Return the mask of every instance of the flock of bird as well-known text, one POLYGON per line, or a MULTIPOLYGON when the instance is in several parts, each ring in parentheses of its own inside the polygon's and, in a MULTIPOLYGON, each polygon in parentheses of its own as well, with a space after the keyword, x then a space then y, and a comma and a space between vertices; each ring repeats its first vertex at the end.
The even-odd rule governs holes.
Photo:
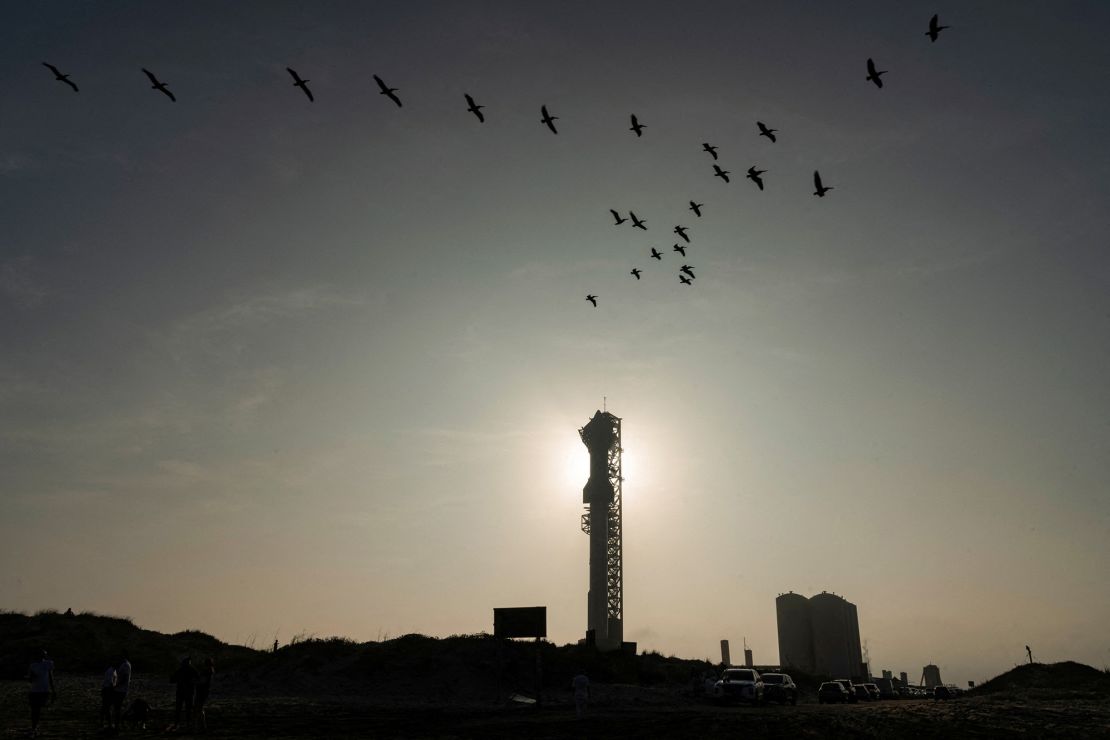
MULTIPOLYGON (((718 165, 717 147, 705 141, 701 149, 711 156, 714 176, 729 184, 729 172, 718 165)), ((140 70, 148 78, 152 89, 162 93, 174 103, 178 100, 166 83, 159 80, 154 73, 144 67, 140 70)), ((609 209, 617 227, 631 220, 632 227, 647 231, 646 220, 629 211, 627 219, 614 209, 609 209)), ((672 231, 684 242, 673 244, 673 250, 684 258, 691 240, 686 226, 676 225, 672 231)), ((878 70, 872 57, 866 60, 867 77, 863 78, 879 88, 883 87, 882 76, 889 70, 878 70)), ((373 78, 379 89, 379 94, 384 95, 398 107, 403 107, 396 88, 389 87, 376 73, 373 78)), ((299 88, 311 103, 315 99, 308 85, 310 80, 302 78, 295 69, 286 67, 295 87, 299 88)), ((80 91, 78 85, 70 79, 71 75, 62 73, 56 66, 44 61, 42 64, 54 74, 56 80, 68 86, 76 93, 80 91)), ((950 27, 939 23, 938 15, 933 14, 925 34, 935 43, 941 31, 950 27)), ((469 93, 465 93, 466 109, 482 123, 486 122, 482 110, 485 106, 477 104, 469 93)), ((751 165, 745 174, 762 192, 765 188, 762 177, 767 171, 751 165)), ((541 122, 554 134, 559 134, 555 124, 559 117, 550 114, 546 105, 541 105, 541 122)), ((677 274, 682 284, 691 286, 695 278, 694 265, 682 264, 677 274)), ((823 184, 819 171, 815 170, 813 176, 814 188, 813 196, 822 197, 835 188, 823 184)), ((778 129, 770 128, 762 121, 755 121, 760 135, 773 143, 777 142, 778 129)), ((639 139, 647 126, 639 122, 638 117, 632 113, 630 129, 639 139)), ((702 217, 701 208, 705 205, 691 200, 688 207, 698 218, 702 217)), ((649 259, 663 261, 663 253, 652 246, 649 259)), ((641 280, 643 269, 634 266, 630 273, 636 280, 641 280)), ((596 294, 588 294, 586 298, 595 308, 598 304, 596 294)))

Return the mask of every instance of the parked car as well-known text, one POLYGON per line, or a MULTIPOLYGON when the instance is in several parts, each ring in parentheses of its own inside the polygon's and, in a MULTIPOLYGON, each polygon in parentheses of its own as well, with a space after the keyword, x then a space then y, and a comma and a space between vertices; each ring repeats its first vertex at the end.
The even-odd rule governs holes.
POLYGON ((939 700, 947 700, 953 698, 950 690, 947 686, 939 685, 933 689, 933 697, 934 701, 939 700))
POLYGON ((820 704, 829 703, 847 703, 849 700, 849 693, 842 683, 835 681, 829 681, 821 684, 818 690, 818 699, 820 704))
POLYGON ((714 697, 724 701, 748 701, 756 705, 763 700, 765 687, 760 675, 756 670, 748 668, 731 668, 725 670, 715 686, 714 697))
POLYGON ((861 684, 856 684, 854 687, 854 692, 857 699, 863 701, 873 701, 872 696, 865 686, 861 684))
POLYGON ((881 699, 881 695, 880 691, 878 687, 875 683, 864 683, 863 685, 867 690, 870 694, 873 701, 877 701, 881 699))
POLYGON ((792 705, 797 704, 797 687, 789 675, 782 673, 765 673, 761 675, 764 686, 764 699, 768 701, 775 701, 783 704, 788 703, 792 705))
POLYGON ((855 690, 854 685, 850 679, 836 679, 836 682, 841 684, 845 689, 848 695, 848 703, 856 703, 858 700, 855 690))

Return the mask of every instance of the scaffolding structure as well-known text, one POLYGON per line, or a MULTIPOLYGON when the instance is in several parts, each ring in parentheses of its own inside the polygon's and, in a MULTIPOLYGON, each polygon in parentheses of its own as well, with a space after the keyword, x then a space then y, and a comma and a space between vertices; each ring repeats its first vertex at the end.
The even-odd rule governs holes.
POLYGON ((593 631, 599 648, 618 649, 623 639, 623 577, 622 470, 621 419, 606 411, 598 411, 588 424, 579 431, 581 439, 591 453, 591 477, 583 491, 583 501, 587 508, 581 519, 581 530, 591 537, 591 599, 588 630, 593 631), (592 526, 596 520, 603 527, 596 536, 599 541, 603 535, 604 568, 603 575, 595 561, 595 535, 592 526), (604 601, 604 625, 595 610, 593 600, 599 596, 593 592, 603 584, 597 582, 599 577, 603 577, 604 601))

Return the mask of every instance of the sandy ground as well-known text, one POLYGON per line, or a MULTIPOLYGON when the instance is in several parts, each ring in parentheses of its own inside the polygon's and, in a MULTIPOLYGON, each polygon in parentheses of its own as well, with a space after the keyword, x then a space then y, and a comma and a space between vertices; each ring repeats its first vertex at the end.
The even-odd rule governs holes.
MULTIPOLYGON (((795 706, 721 707, 682 703, 669 706, 655 698, 638 702, 635 687, 618 692, 622 698, 592 709, 584 719, 577 719, 568 694, 551 696, 542 710, 529 707, 403 705, 378 701, 372 696, 314 698, 237 694, 216 689, 208 711, 210 736, 224 738, 707 738, 753 734, 761 738, 1053 738, 1110 738, 1110 700, 1027 700, 979 697, 936 703, 926 700, 893 701, 845 706, 806 704, 795 706)), ((97 716, 99 703, 96 677, 59 677, 59 699, 45 710, 40 738, 94 738, 100 736, 97 716)), ((173 687, 167 683, 136 681, 135 694, 144 696, 156 709, 147 729, 126 729, 120 736, 140 738, 164 736, 173 712, 173 687)), ((27 737, 29 721, 24 682, 0 682, 0 738, 27 737)))

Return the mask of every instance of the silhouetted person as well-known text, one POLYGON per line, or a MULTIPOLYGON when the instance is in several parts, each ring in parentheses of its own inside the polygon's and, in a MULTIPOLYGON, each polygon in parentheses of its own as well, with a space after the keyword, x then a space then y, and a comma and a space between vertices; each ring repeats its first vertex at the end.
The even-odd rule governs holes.
POLYGON ((820 197, 824 197, 826 192, 834 188, 830 186, 829 187, 823 186, 823 185, 818 171, 814 171, 814 178, 815 190, 814 195, 820 197))
POLYGON ((587 710, 590 696, 589 687, 590 683, 588 678, 584 673, 580 672, 574 676, 571 683, 574 694, 574 698, 577 717, 582 718, 587 710))
POLYGON ((287 67, 287 70, 294 80, 294 86, 301 88, 304 93, 311 102, 315 100, 307 85, 308 80, 302 79, 294 69, 287 67))
POLYGON ((472 97, 468 94, 463 94, 468 104, 467 110, 475 115, 479 121, 484 123, 484 116, 480 110, 486 106, 476 104, 472 97))
POLYGON ((171 676, 171 682, 176 683, 175 709, 174 722, 170 729, 175 730, 180 728, 182 709, 184 711, 187 724, 191 728, 192 724, 196 686, 200 677, 196 669, 192 666, 190 657, 186 656, 181 662, 179 666, 171 676))
POLYGON ((662 255, 659 251, 654 248, 651 248, 651 257, 657 260, 662 261, 662 255))
POLYGON ((633 223, 633 227, 638 228, 642 230, 647 230, 645 225, 646 223, 646 219, 638 219, 633 212, 630 211, 630 217, 633 223))
POLYGON ((111 665, 104 672, 101 685, 101 705, 100 718, 102 727, 112 727, 112 710, 114 703, 115 686, 117 681, 117 675, 116 668, 111 665))
POLYGON ((207 657, 199 672, 199 679, 196 688, 195 704, 196 718, 196 726, 199 732, 207 732, 205 706, 210 693, 212 681, 215 673, 214 662, 211 657, 207 657))
POLYGON ((71 87, 75 92, 79 92, 78 86, 69 79, 70 75, 61 73, 55 66, 45 62, 42 62, 43 66, 47 67, 50 71, 54 73, 56 80, 64 83, 71 87))
POLYGON ((273 652, 275 653, 278 651, 279 643, 277 639, 275 639, 273 645, 273 652))
POLYGON ((153 73, 146 69, 142 68, 143 73, 146 75, 152 84, 152 89, 159 90, 172 100, 171 101, 176 102, 176 98, 166 85, 158 80, 153 73))
POLYGON ((753 166, 748 169, 746 177, 754 182, 758 186, 761 191, 764 190, 764 184, 761 177, 767 170, 758 170, 753 166))
POLYGON ((878 71, 872 59, 868 57, 867 62, 868 75, 865 79, 874 83, 877 87, 882 88, 883 84, 881 79, 881 75, 886 73, 886 70, 878 71))
POLYGON ((713 159, 716 160, 718 159, 717 150, 718 147, 712 145, 708 143, 703 143, 703 151, 710 153, 713 159))
POLYGON ((778 129, 771 129, 767 127, 764 123, 757 121, 757 125, 760 131, 760 136, 764 136, 770 139, 773 143, 777 141, 776 136, 775 138, 774 134, 778 129))
POLYGON ((642 137, 642 130, 647 127, 639 123, 635 114, 631 114, 631 126, 629 130, 634 131, 638 137, 642 137))
POLYGON ((637 280, 641 280, 641 273, 642 271, 638 268, 633 268, 629 273, 634 276, 637 280))
POLYGON ((696 216, 700 218, 702 214, 700 208, 705 204, 700 204, 695 202, 691 200, 689 203, 689 210, 693 211, 696 216))
POLYGON ((939 35, 940 31, 949 28, 949 26, 942 25, 938 25, 938 15, 934 14, 931 19, 929 25, 929 29, 925 35, 929 36, 932 42, 936 41, 939 35))
POLYGON ((628 220, 628 219, 621 217, 619 213, 615 209, 610 209, 610 212, 613 216, 615 220, 615 225, 619 226, 628 220))
POLYGON ((680 253, 684 258, 686 255, 686 247, 677 243, 673 245, 673 251, 680 253))
POLYGON ((395 103, 398 107, 402 107, 402 103, 395 93, 397 92, 397 88, 390 88, 382 81, 380 77, 375 74, 373 77, 380 89, 380 94, 385 95, 395 103))
POLYGON ((728 175, 730 171, 722 170, 718 165, 714 164, 713 166, 714 172, 714 176, 723 179, 726 183, 730 182, 728 175))
POLYGON ((597 296, 591 294, 586 296, 586 300, 592 303, 595 308, 597 307, 597 299, 596 301, 597 296))
POLYGON ((542 115, 541 122, 545 124, 551 131, 554 135, 558 133, 554 124, 554 120, 558 120, 558 116, 551 116, 546 109, 546 105, 541 105, 541 111, 542 115))
POLYGON ((123 652, 121 656, 122 660, 116 671, 116 683, 113 691, 112 702, 113 726, 118 729, 120 725, 122 709, 128 696, 132 675, 132 666, 129 661, 127 653, 123 652))
POLYGON ((42 650, 39 659, 32 663, 28 670, 28 677, 30 682, 29 697, 31 720, 31 737, 35 737, 41 718, 42 710, 49 701, 53 701, 56 697, 56 692, 53 675, 54 667, 53 661, 48 658, 46 650, 42 650))

